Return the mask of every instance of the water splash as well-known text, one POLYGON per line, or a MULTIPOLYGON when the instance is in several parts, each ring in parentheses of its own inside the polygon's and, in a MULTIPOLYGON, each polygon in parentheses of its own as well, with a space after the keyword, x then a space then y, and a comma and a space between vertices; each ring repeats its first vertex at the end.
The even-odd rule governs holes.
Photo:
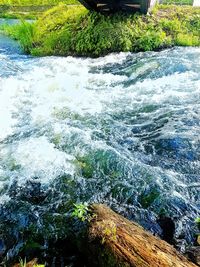
POLYGON ((160 214, 166 214, 175 220, 177 238, 184 238, 189 243, 193 238, 195 217, 200 215, 200 188, 199 184, 200 172, 200 66, 199 62, 200 48, 174 48, 166 51, 134 54, 126 53, 114 54, 100 59, 61 58, 51 57, 35 59, 20 55, 16 57, 5 53, 0 56, 8 58, 3 63, 0 73, 0 183, 0 221, 2 232, 2 239, 6 248, 7 257, 11 257, 21 249, 28 238, 23 232, 35 229, 37 233, 45 233, 48 238, 63 237, 65 229, 57 227, 62 220, 66 220, 66 215, 74 202, 84 201, 91 202, 105 202, 130 218, 138 221, 148 229, 160 234, 161 230, 156 220, 160 214), (15 236, 12 242, 10 236, 15 236))

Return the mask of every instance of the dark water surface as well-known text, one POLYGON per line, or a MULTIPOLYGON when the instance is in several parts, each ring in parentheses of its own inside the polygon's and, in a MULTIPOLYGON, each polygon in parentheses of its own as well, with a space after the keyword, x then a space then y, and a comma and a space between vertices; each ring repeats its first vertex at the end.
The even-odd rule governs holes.
POLYGON ((59 57, 33 58, 21 54, 18 45, 6 37, 0 36, 0 249, 2 257, 10 258, 17 254, 23 247, 34 243, 34 235, 42 235, 46 237, 40 240, 44 250, 48 245, 48 240, 54 238, 63 238, 68 214, 74 202, 101 202, 106 203, 129 218, 137 221, 147 229, 159 234, 163 233, 157 221, 161 214, 172 218, 175 224, 175 235, 182 245, 194 241, 195 228, 194 219, 200 215, 200 48, 174 48, 165 51, 133 54, 127 53, 113 54, 100 59, 63 58, 59 57))

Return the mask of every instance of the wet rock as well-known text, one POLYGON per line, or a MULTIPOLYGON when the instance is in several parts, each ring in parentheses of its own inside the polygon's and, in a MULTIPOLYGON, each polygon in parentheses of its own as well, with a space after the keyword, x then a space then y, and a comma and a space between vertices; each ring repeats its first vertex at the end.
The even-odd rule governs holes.
POLYGON ((173 244, 174 242, 175 226, 175 224, 171 218, 163 215, 161 215, 159 219, 157 221, 160 226, 162 229, 162 238, 167 242, 170 244, 173 244))
POLYGON ((13 198, 24 201, 26 201, 32 204, 37 205, 42 203, 46 198, 48 196, 49 190, 44 190, 41 185, 41 183, 36 180, 28 180, 25 185, 21 186, 19 186, 15 183, 14 182, 9 191, 9 195, 13 198))
POLYGON ((6 249, 5 245, 3 241, 3 240, 0 239, 0 262, 2 262, 4 253, 5 253, 6 249))
POLYGON ((200 246, 193 246, 195 247, 191 247, 186 250, 185 255, 187 258, 199 266, 200 266, 200 246))
POLYGON ((0 258, 2 256, 5 251, 5 245, 3 241, 3 240, 0 239, 0 258))

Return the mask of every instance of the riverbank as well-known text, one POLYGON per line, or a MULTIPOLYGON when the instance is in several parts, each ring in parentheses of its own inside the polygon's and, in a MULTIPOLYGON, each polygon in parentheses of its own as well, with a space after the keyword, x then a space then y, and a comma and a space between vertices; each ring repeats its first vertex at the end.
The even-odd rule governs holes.
POLYGON ((107 16, 93 12, 90 12, 81 6, 68 6, 61 4, 46 12, 35 24, 22 23, 21 25, 4 28, 6 33, 19 41, 25 52, 35 56, 45 56, 49 55, 66 56, 70 55, 79 56, 87 56, 98 57, 113 52, 125 52, 129 51, 134 52, 156 50, 173 46, 200 46, 200 8, 195 8, 187 6, 180 7, 176 6, 159 6, 154 9, 151 15, 147 16, 138 14, 115 14, 107 16))

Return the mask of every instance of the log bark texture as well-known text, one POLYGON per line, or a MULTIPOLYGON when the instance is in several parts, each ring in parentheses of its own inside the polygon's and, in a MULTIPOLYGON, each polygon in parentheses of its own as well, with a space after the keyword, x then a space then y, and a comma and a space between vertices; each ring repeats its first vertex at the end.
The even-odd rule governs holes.
POLYGON ((96 204, 91 207, 94 219, 90 221, 87 235, 83 250, 88 259, 89 266, 108 267, 193 267, 198 266, 189 261, 174 248, 164 241, 154 236, 149 232, 145 231, 142 227, 135 223, 130 221, 119 215, 104 205, 100 204, 96 204))

